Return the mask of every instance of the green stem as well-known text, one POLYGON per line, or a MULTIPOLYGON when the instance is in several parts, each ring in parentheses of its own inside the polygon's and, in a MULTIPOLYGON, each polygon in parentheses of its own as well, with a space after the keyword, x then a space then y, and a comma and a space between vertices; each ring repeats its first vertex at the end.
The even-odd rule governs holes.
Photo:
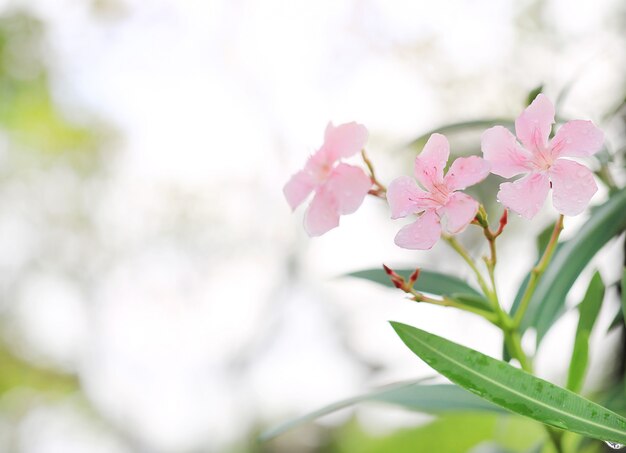
POLYGON ((491 289, 489 297, 493 307, 501 321, 501 324, 505 330, 511 322, 510 318, 502 309, 499 300, 495 276, 495 267, 497 262, 496 241, 497 236, 492 233, 487 224, 484 228, 484 234, 489 243, 490 251, 490 257, 485 257, 484 260, 487 267, 491 285, 491 289))
POLYGON ((496 325, 500 327, 499 320, 500 318, 491 312, 467 305, 458 302, 445 296, 441 299, 436 299, 425 295, 415 291, 412 291, 415 301, 428 303, 441 306, 457 308, 466 311, 479 315, 496 325))
MULTIPOLYGON (((563 228, 563 216, 561 215, 556 223, 550 240, 540 260, 532 270, 530 279, 518 311, 513 319, 501 308, 497 291, 495 275, 495 269, 497 261, 496 244, 496 239, 502 231, 502 224, 499 231, 495 233, 490 230, 487 222, 483 226, 485 236, 489 243, 490 251, 490 256, 484 258, 488 271, 491 288, 487 283, 475 262, 464 247, 451 236, 443 236, 446 241, 466 262, 476 275, 479 285, 492 304, 496 313, 489 313, 472 307, 469 311, 477 312, 502 329, 504 335, 506 346, 512 357, 518 360, 522 369, 533 375, 532 363, 524 351, 521 344, 521 335, 518 329, 531 297, 534 292, 537 283, 550 261, 555 250, 559 235, 563 228)), ((544 425, 549 437, 557 453, 563 453, 560 433, 551 427, 544 425)), ((437 301, 423 300, 440 305, 457 306, 453 300, 445 300, 437 301)), ((458 307, 466 310, 471 307, 458 307)))
POLYGON ((514 317, 513 323, 516 328, 521 324, 531 298, 534 293, 537 283, 545 271, 555 251, 559 236, 563 228, 564 215, 560 215, 553 230, 550 240, 541 258, 531 271, 529 281, 520 303, 519 308, 514 317))
POLYGON ((475 262, 469 254, 468 252, 454 237, 446 235, 442 235, 443 239, 460 255, 473 271, 475 274, 478 282, 484 294, 492 300, 491 291, 484 278, 482 274, 479 270, 475 262))
POLYGON ((609 167, 605 164, 602 164, 600 168, 597 173, 602 182, 606 185, 610 192, 612 192, 618 188, 618 187, 613 177, 609 167))
POLYGON ((518 360, 523 370, 531 374, 533 373, 533 369, 532 364, 528 357, 523 350, 521 344, 521 337, 519 332, 515 329, 504 329, 505 342, 508 350, 512 357, 518 360))
POLYGON ((361 149, 361 156, 369 171, 372 182, 379 188, 381 193, 386 193, 386 186, 381 183, 377 178, 373 164, 366 153, 365 149, 361 149))
POLYGON ((562 437, 560 433, 557 430, 546 425, 544 425, 544 426, 553 445, 554 446, 557 453, 564 453, 564 449, 563 449, 561 441, 562 437))

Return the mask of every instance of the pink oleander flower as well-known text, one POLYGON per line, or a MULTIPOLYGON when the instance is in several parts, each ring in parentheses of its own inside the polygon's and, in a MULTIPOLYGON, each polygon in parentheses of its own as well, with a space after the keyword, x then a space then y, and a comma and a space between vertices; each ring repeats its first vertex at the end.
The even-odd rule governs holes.
POLYGON ((442 228, 440 221, 444 220, 444 229, 450 234, 461 233, 474 218, 479 208, 478 202, 468 195, 460 191, 483 180, 489 174, 489 164, 478 156, 455 159, 445 177, 443 171, 449 157, 449 143, 445 136, 433 133, 427 142, 423 150, 415 159, 415 176, 425 190, 418 186, 413 178, 406 176, 399 177, 390 184, 386 194, 392 213, 392 218, 396 219, 412 214, 421 214, 416 221, 403 227, 395 236, 395 243, 402 248, 425 250, 431 248, 441 236, 442 228))
POLYGON ((340 162, 341 158, 351 157, 363 149, 368 137, 367 129, 362 125, 354 122, 335 126, 329 123, 325 132, 325 141, 321 148, 310 157, 306 163, 304 169, 293 175, 284 187, 283 192, 293 211, 314 191, 315 194, 305 214, 304 225, 309 236, 319 236, 338 226, 340 215, 351 214, 359 208, 372 185, 371 179, 361 168, 340 162))
POLYGON ((584 210, 597 190, 597 186, 592 173, 587 167, 564 157, 589 157, 601 149, 605 136, 591 121, 577 120, 569 121, 558 130, 551 141, 549 137, 555 115, 554 106, 545 95, 539 94, 517 119, 515 125, 517 137, 522 145, 518 143, 515 136, 507 129, 501 126, 492 127, 482 134, 482 150, 485 159, 490 162, 492 173, 508 178, 522 174, 523 177, 513 182, 502 183, 497 197, 503 205, 528 219, 532 218, 542 207, 548 194, 549 188, 553 190, 553 205, 559 213, 572 216, 579 214, 584 210))

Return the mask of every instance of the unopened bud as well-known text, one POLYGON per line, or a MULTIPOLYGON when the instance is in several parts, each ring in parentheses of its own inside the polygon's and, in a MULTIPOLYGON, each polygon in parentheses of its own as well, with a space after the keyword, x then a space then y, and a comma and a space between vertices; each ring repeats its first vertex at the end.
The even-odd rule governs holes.
POLYGON ((404 291, 405 285, 405 279, 390 268, 384 264, 383 263, 383 267, 388 276, 389 276, 392 283, 396 288, 403 289, 404 291))
POLYGON ((508 220, 508 211, 509 210, 505 209, 500 219, 500 227, 503 228, 507 224, 508 220))
POLYGON ((391 281, 394 286, 399 289, 404 289, 404 281, 401 281, 397 279, 393 278, 392 277, 391 281))
POLYGON ((475 221, 479 224, 484 228, 488 228, 489 224, 488 223, 488 216, 486 211, 483 205, 481 204, 475 217, 475 221))
POLYGON ((410 275, 408 283, 409 284, 409 288, 412 288, 417 280, 419 276, 420 272, 420 268, 416 268, 414 272, 410 275))
POLYGON ((508 211, 505 207, 505 209, 500 219, 499 224, 499 228, 496 234, 498 235, 501 234, 504 228, 507 224, 508 220, 508 211))
POLYGON ((387 265, 383 264, 383 267, 385 271, 389 276, 394 277, 392 276, 397 276, 398 274, 390 268, 387 265))

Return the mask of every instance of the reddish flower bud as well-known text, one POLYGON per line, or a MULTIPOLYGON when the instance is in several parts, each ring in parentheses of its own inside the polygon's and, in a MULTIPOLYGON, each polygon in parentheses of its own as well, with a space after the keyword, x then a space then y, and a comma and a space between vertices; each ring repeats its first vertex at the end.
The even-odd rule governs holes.
POLYGON ((414 272, 410 275, 409 280, 409 287, 412 288, 418 278, 420 273, 420 269, 418 268, 416 268, 414 272))
POLYGON ((392 269, 387 266, 388 265, 383 264, 383 267, 386 273, 390 276, 398 275, 392 270, 392 269))
POLYGON ((499 224, 499 228, 496 234, 496 235, 500 235, 507 224, 508 220, 508 209, 505 209, 500 219, 499 224))
POLYGON ((400 289, 404 289, 404 281, 401 281, 397 279, 393 278, 391 280, 393 285, 397 288, 400 289))
POLYGON ((383 264, 383 267, 385 271, 389 276, 392 283, 395 287, 400 289, 404 289, 405 285, 405 279, 390 268, 387 266, 383 264))

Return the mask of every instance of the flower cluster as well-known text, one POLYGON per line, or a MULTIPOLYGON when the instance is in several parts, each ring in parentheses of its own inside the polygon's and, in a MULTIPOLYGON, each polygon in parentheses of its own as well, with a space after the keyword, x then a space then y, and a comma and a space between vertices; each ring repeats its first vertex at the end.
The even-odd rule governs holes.
POLYGON ((534 217, 542 207, 551 188, 554 208, 561 214, 572 216, 582 213, 597 190, 593 174, 587 167, 571 159, 591 156, 601 149, 604 139, 603 133, 590 121, 576 120, 565 123, 550 140, 550 135, 555 119, 555 108, 545 95, 539 94, 515 121, 515 136, 504 126, 494 126, 483 133, 481 143, 483 157, 474 156, 457 158, 444 173, 450 154, 448 139, 440 134, 433 134, 415 160, 414 177, 401 176, 393 180, 386 191, 382 185, 375 191, 371 190, 376 181, 369 163, 370 176, 361 168, 341 162, 342 159, 351 157, 364 149, 368 136, 367 128, 354 122, 337 126, 328 125, 323 146, 309 158, 303 170, 295 174, 284 187, 284 194, 293 210, 312 193, 315 193, 304 217, 305 229, 310 236, 318 236, 339 225, 340 216, 355 212, 369 193, 386 198, 391 210, 391 219, 397 219, 416 214, 416 220, 400 229, 395 238, 397 246, 409 249, 430 249, 444 232, 450 235, 458 234, 476 219, 481 204, 461 191, 482 181, 491 173, 506 178, 524 175, 519 180, 501 183, 497 198, 505 207, 527 219, 534 217))
POLYGON ((293 211, 314 191, 315 194, 305 214, 304 226, 309 236, 319 236, 338 226, 340 215, 353 213, 359 208, 372 185, 372 181, 361 168, 340 162, 341 159, 351 157, 363 149, 369 135, 364 126, 356 123, 344 124, 336 127, 329 123, 326 129, 324 145, 309 158, 303 170, 293 175, 284 188, 284 194, 293 211))

